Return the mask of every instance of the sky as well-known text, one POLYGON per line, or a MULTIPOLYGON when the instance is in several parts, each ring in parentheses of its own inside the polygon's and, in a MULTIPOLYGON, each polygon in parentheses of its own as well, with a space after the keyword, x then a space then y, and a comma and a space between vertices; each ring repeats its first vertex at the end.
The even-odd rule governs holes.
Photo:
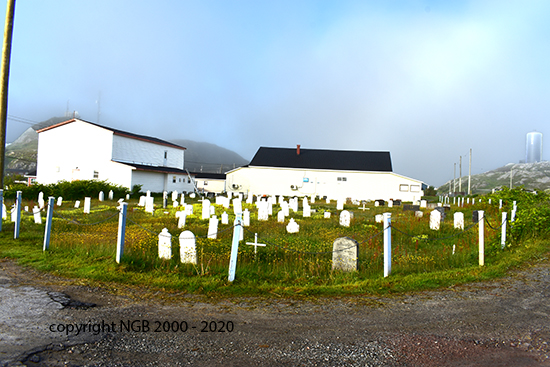
MULTIPOLYGON (((475 1, 387 0, 332 1, 156 0, 20 0, 16 3, 9 87, 7 142, 15 140, 29 125, 20 121, 37 122, 76 111, 82 119, 131 132, 166 139, 188 139, 212 143, 233 150, 249 161, 260 146, 292 148, 299 144, 302 148, 391 152, 393 171, 437 187, 452 179, 462 157, 462 174, 467 175, 470 148, 472 152, 472 175, 525 159, 526 133, 537 130, 550 138, 550 0, 479 0, 475 1)), ((5 19, 6 2, 2 2, 0 16, 5 19)))

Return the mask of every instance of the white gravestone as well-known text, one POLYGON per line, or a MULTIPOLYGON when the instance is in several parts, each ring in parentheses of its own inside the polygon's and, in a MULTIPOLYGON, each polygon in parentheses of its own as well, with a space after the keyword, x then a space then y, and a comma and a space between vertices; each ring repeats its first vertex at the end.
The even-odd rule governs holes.
POLYGON ((3 220, 7 220, 7 211, 6 206, 3 202, 2 207, 2 218, 3 220))
POLYGON ((172 201, 177 201, 178 197, 178 193, 177 191, 173 191, 171 194, 172 201))
POLYGON ((171 234, 169 233, 167 228, 164 228, 158 236, 158 248, 159 258, 170 260, 172 256, 171 243, 171 234))
POLYGON ((216 206, 212 205, 210 207, 210 216, 215 215, 215 207, 216 206))
POLYGON ((278 223, 284 223, 285 221, 285 216, 283 211, 281 211, 283 210, 279 211, 277 217, 278 223))
POLYGON ((382 223, 383 221, 383 214, 378 214, 376 215, 375 216, 375 222, 378 223, 382 223))
POLYGON ((461 212, 455 212, 454 215, 454 228, 464 230, 464 214, 461 212))
POLYGON ((225 212, 223 212, 221 216, 221 223, 223 224, 227 224, 229 223, 228 214, 225 212))
POLYGON ((108 196, 109 200, 113 200, 114 194, 112 190, 110 190, 108 194, 108 196))
POLYGON ((388 203, 388 207, 391 208, 393 207, 393 200, 389 200, 388 203))
POLYGON ((333 244, 333 248, 332 267, 333 270, 340 270, 348 272, 355 271, 357 270, 358 256, 358 245, 357 241, 347 237, 342 237, 336 239, 333 244))
POLYGON ((40 212, 40 208, 38 206, 34 206, 33 210, 34 220, 35 224, 42 224, 42 220, 40 212))
POLYGON ((211 239, 215 239, 217 238, 218 228, 218 222, 219 222, 216 216, 214 215, 210 218, 209 222, 208 233, 208 238, 211 239))
POLYGON ((27 212, 29 211, 29 207, 28 206, 24 206, 24 211, 27 212))
POLYGON ((314 204, 315 203, 316 195, 312 195, 311 198, 310 202, 312 203, 310 204, 314 204))
POLYGON ((45 206, 44 196, 43 192, 39 192, 38 199, 38 205, 40 209, 43 209, 45 206))
POLYGON ((195 264, 197 263, 196 244, 195 236, 192 232, 187 230, 182 232, 179 237, 180 249, 180 261, 183 263, 188 263, 195 264))
POLYGON ((297 212, 298 210, 298 198, 296 197, 293 198, 289 200, 289 204, 290 210, 291 208, 293 212, 297 212))
POLYGON ((434 230, 438 230, 440 229, 441 213, 441 212, 437 210, 433 210, 430 214, 430 229, 434 230))
POLYGON ((176 201, 173 201, 173 208, 175 208, 179 207, 179 203, 176 199, 176 201))
POLYGON ((179 211, 175 214, 178 221, 178 228, 184 228, 186 223, 186 219, 187 215, 185 211, 179 211))
POLYGON ((237 198, 236 198, 232 200, 233 206, 234 214, 242 214, 242 203, 241 199, 237 198))
POLYGON ((151 196, 151 192, 152 191, 148 190, 146 192, 146 197, 150 197, 151 196))
POLYGON ((62 206, 63 199, 61 196, 57 198, 57 206, 62 206))
POLYGON ((324 217, 325 219, 329 219, 331 217, 331 213, 327 211, 328 212, 324 212, 324 217))
POLYGON ((185 205, 184 209, 187 215, 193 215, 194 209, 193 210, 193 206, 192 204, 188 204, 186 205, 185 205))
POLYGON ((299 231, 299 226, 292 217, 290 220, 290 221, 286 227, 287 232, 290 233, 298 233, 299 231))
POLYGON ((11 212, 11 220, 12 222, 16 222, 17 220, 17 211, 15 203, 12 207, 11 212))
POLYGON ((423 216, 423 212, 421 211, 415 211, 415 217, 418 218, 422 218, 423 216))
POLYGON ((147 196, 145 202, 145 211, 152 214, 153 212, 154 214, 154 197, 147 196))
POLYGON ((210 208, 211 204, 209 200, 208 199, 204 199, 202 202, 202 218, 203 220, 211 218, 210 217, 210 208))
POLYGON ((258 220, 261 221, 267 221, 269 217, 269 214, 268 209, 269 203, 266 201, 261 201, 258 206, 258 220))
POLYGON ((85 197, 84 202, 84 206, 83 211, 85 214, 89 214, 91 209, 91 198, 89 197, 85 197))
POLYGON ((349 227, 351 222, 351 215, 349 211, 345 210, 343 210, 340 214, 340 222, 339 222, 341 226, 349 227))
POLYGON ((342 199, 338 199, 337 202, 337 210, 343 210, 344 208, 344 200, 342 199))
POLYGON ((243 214, 243 226, 246 227, 250 226, 250 213, 248 209, 245 209, 242 214, 243 214))
POLYGON ((146 196, 140 196, 138 204, 138 206, 143 207, 145 206, 146 202, 146 196))
POLYGON ((427 201, 425 200, 421 200, 420 203, 420 208, 426 208, 427 206, 427 201))
POLYGON ((98 197, 99 201, 102 202, 104 201, 104 195, 103 191, 100 191, 98 197))
POLYGON ((304 198, 303 205, 303 217, 311 217, 311 208, 306 198, 304 198))
POLYGON ((180 204, 183 205, 185 204, 185 195, 183 192, 180 197, 180 204))
POLYGON ((285 217, 288 217, 289 215, 290 210, 289 209, 289 204, 287 202, 283 201, 281 204, 281 209, 283 212, 285 217))
POLYGON ((327 197, 325 201, 327 203, 325 204, 330 204, 331 200, 327 197))

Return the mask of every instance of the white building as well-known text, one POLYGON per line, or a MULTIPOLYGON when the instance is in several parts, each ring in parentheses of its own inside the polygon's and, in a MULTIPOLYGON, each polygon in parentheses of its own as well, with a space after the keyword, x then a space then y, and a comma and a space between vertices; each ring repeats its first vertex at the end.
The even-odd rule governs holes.
POLYGON ((225 183, 226 184, 226 174, 210 173, 200 173, 196 172, 198 173, 194 173, 196 185, 198 190, 205 193, 214 193, 218 194, 223 193, 226 191, 225 183))
POLYGON ((390 152, 341 151, 333 150, 302 149, 298 145, 296 149, 260 147, 256 154, 248 166, 238 168, 227 172, 226 187, 227 191, 240 192, 246 192, 259 195, 309 196, 313 195, 326 196, 331 199, 346 198, 361 200, 387 200, 418 201, 423 195, 423 182, 397 174, 392 172, 390 152))
POLYGON ((144 136, 118 130, 78 119, 72 119, 38 130, 37 182, 44 184, 55 183, 59 181, 88 180, 94 179, 107 181, 130 189, 135 185, 142 185, 142 191, 160 192, 164 191, 193 192, 193 181, 184 169, 184 156, 185 148, 153 137, 144 136))

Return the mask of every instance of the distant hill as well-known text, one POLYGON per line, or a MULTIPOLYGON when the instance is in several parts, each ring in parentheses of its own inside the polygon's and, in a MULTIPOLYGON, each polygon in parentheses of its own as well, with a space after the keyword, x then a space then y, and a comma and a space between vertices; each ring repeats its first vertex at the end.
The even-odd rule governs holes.
MULTIPOLYGON (((176 144, 188 148, 185 152, 185 168, 191 172, 224 173, 233 168, 248 164, 249 162, 233 151, 209 143, 192 141, 192 140, 175 139, 170 141, 176 144)), ((54 117, 50 119, 36 124, 28 129, 6 148, 6 152, 7 172, 22 174, 36 172, 36 165, 38 142, 38 134, 36 130, 65 121, 69 118, 65 117, 54 117)))
MULTIPOLYGON (((527 189, 538 190, 550 190, 550 162, 544 161, 545 162, 527 163, 519 163, 517 164, 511 163, 499 168, 480 174, 472 175, 471 180, 471 191, 473 194, 478 193, 486 193, 492 191, 492 189, 504 186, 510 187, 510 179, 512 176, 512 186, 515 187, 522 185, 527 189)), ((440 194, 448 193, 452 180, 439 187, 437 191, 440 194)), ((468 187, 468 177, 462 177, 462 191, 467 193, 468 187)), ((458 182, 457 184, 457 192, 458 190, 458 182)))

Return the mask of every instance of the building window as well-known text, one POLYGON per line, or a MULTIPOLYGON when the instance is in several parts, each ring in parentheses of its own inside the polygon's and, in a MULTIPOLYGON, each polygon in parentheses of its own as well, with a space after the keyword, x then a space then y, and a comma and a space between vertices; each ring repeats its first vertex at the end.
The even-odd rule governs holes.
POLYGON ((191 183, 191 179, 189 177, 187 183, 191 183))
POLYGON ((99 177, 99 172, 97 171, 93 171, 93 177, 94 179, 98 179, 99 177))
POLYGON ((208 185, 208 181, 204 181, 204 186, 208 185))
POLYGON ((176 183, 177 181, 177 180, 176 176, 173 176, 173 183, 176 183))
POLYGON ((337 177, 337 181, 347 181, 347 177, 337 177))
POLYGON ((409 185, 405 184, 400 184, 399 189, 399 191, 404 192, 408 192, 409 190, 409 185))
POLYGON ((410 191, 413 192, 420 192, 420 185, 410 185, 410 191))

